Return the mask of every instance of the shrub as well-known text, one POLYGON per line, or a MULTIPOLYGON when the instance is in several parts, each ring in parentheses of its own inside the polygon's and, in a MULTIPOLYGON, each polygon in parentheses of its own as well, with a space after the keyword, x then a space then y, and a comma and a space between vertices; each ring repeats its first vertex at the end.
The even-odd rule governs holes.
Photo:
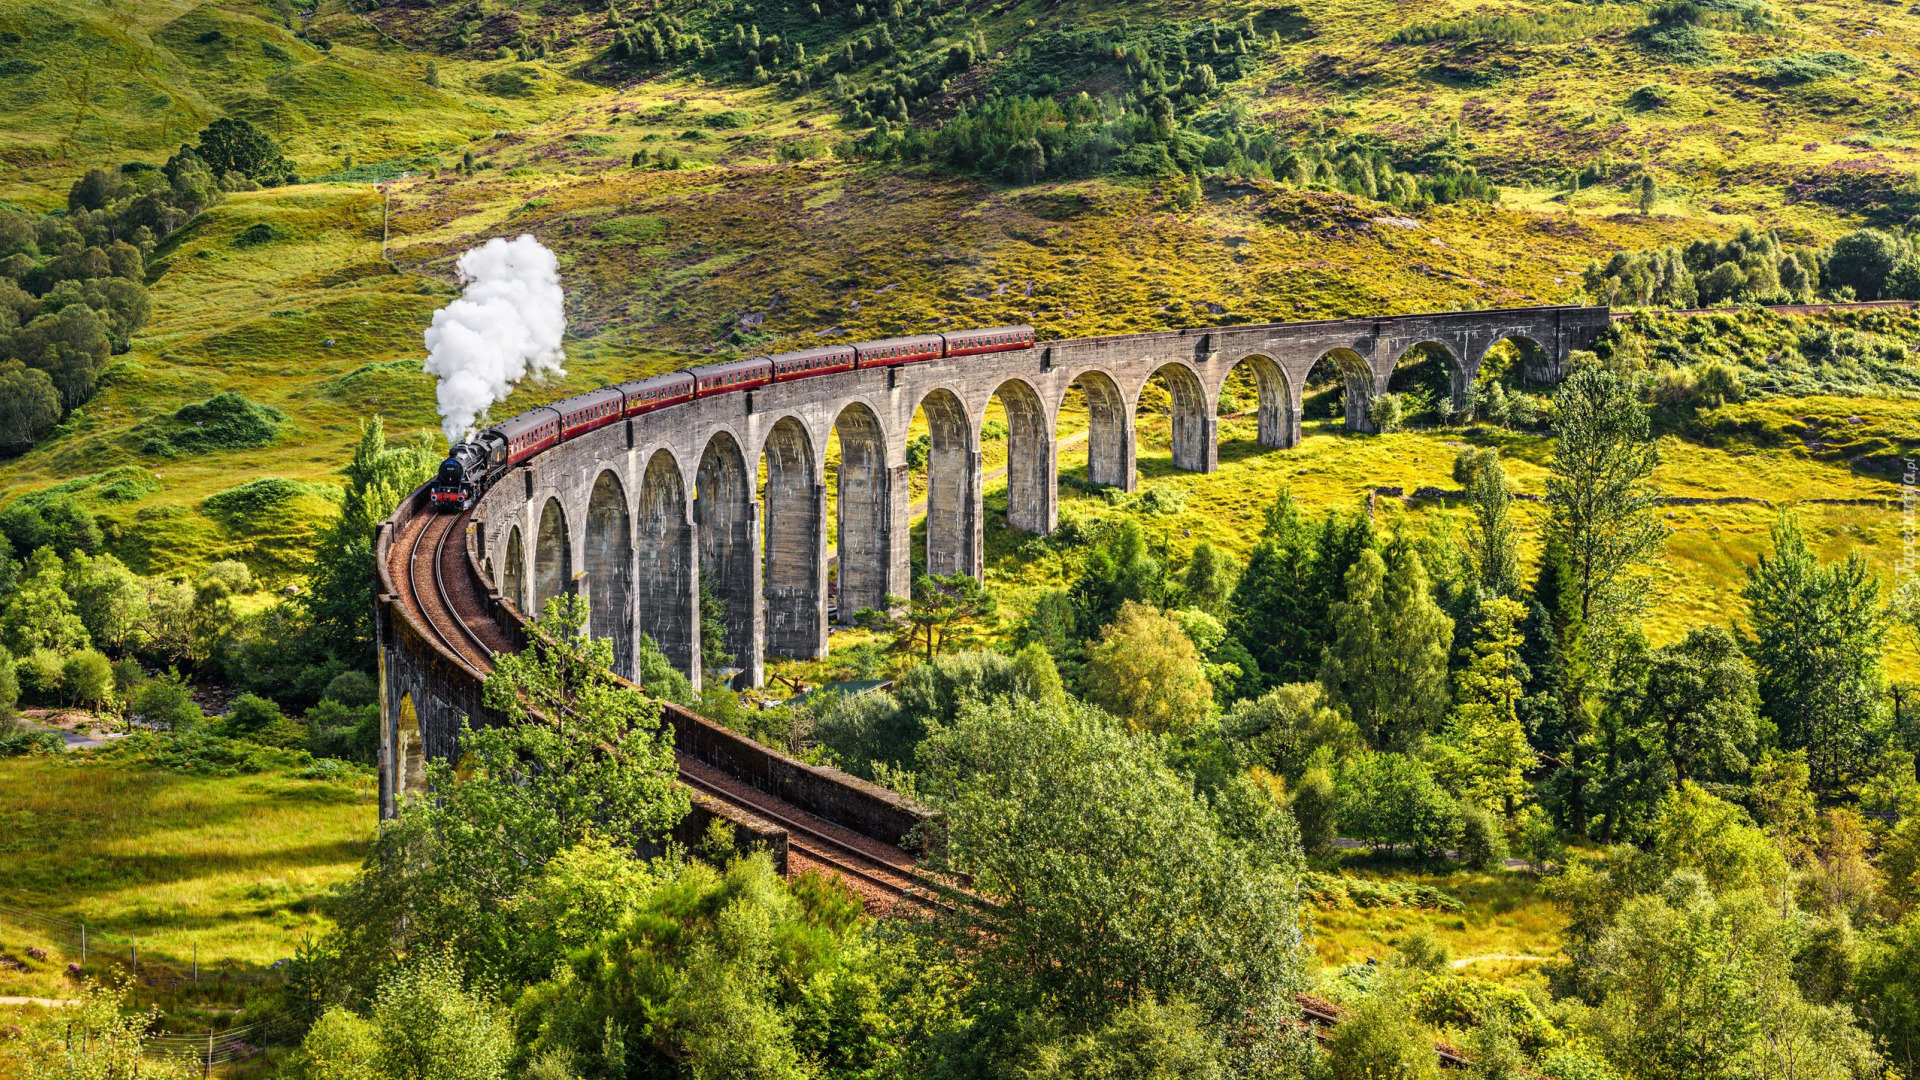
POLYGON ((1303 849, 1310 855, 1323 856, 1332 852, 1337 834, 1337 807, 1333 781, 1326 769, 1314 768, 1303 774, 1295 787, 1290 805, 1297 824, 1303 849))
MULTIPOLYGON (((173 413, 165 434, 157 437, 159 456, 168 456, 172 453, 197 453, 225 449, 249 449, 268 445, 276 438, 287 417, 280 410, 252 402, 237 392, 227 391, 201 402, 184 405, 173 413)), ((155 453, 143 445, 143 452, 155 453)))
POLYGON ((110 698, 114 685, 114 675, 111 663, 105 655, 95 650, 88 648, 78 650, 66 657, 62 664, 61 683, 67 699, 72 704, 98 709, 110 698))
POLYGON ((222 733, 231 737, 247 738, 266 729, 285 719, 279 705, 271 700, 252 693, 243 693, 233 701, 228 712, 221 720, 222 733))
POLYGON ((328 683, 322 693, 322 700, 330 700, 346 706, 353 707, 376 704, 378 700, 379 687, 373 676, 361 671, 350 670, 341 673, 328 683))
POLYGON ((172 731, 183 731, 205 721, 204 713, 192 697, 185 683, 175 669, 148 680, 133 692, 130 703, 130 713, 152 727, 172 731))
POLYGON ((35 648, 16 662, 16 674, 21 700, 40 705, 57 705, 64 685, 63 678, 64 660, 58 652, 47 648, 35 648))
POLYGON ((14 720, 20 695, 20 690, 16 664, 11 654, 0 647, 0 726, 8 725, 14 720))
POLYGON ((1508 852, 1506 840, 1498 820, 1485 808, 1475 805, 1464 805, 1461 810, 1460 823, 1459 856, 1472 868, 1484 871, 1503 869, 1508 852))
POLYGON ((1396 431, 1401 427, 1404 419, 1405 405, 1402 395, 1395 393, 1382 393, 1374 396, 1367 402, 1367 417, 1378 432, 1385 433, 1396 431))
POLYGON ((1799 84, 1857 73, 1867 65, 1857 57, 1844 51, 1824 51, 1816 53, 1805 53, 1788 56, 1763 58, 1752 62, 1752 66, 1764 80, 1779 84, 1799 84))
POLYGON ((377 757, 379 730, 379 707, 372 703, 350 706, 334 699, 324 699, 306 712, 304 719, 307 736, 306 747, 316 758, 329 758, 373 764, 377 757))
POLYGON ((1332 1080, 1439 1080, 1438 1057, 1412 1014, 1403 995, 1393 987, 1381 987, 1368 996, 1333 1032, 1327 1042, 1332 1080))

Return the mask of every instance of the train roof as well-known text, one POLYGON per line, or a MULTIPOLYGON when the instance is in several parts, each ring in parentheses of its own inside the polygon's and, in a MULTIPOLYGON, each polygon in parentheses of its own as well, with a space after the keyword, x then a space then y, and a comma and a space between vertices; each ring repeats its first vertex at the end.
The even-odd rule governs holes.
POLYGON ((623 394, 618 388, 609 386, 589 391, 554 402, 550 407, 564 415, 574 410, 591 405, 623 401, 623 394))
POLYGON ((768 358, 776 363, 809 359, 827 356, 841 356, 851 354, 855 351, 852 345, 841 344, 815 347, 775 354, 768 358))
POLYGON ((493 425, 489 430, 494 431, 509 439, 513 438, 545 423, 559 420, 559 413, 551 407, 541 406, 527 411, 493 425))
POLYGON ((762 355, 700 366, 689 369, 690 373, 697 377, 702 377, 739 372, 761 370, 769 367, 771 362, 768 357, 762 355))
POLYGON ((950 332, 943 335, 949 338, 997 334, 1018 334, 1024 336, 1031 336, 1035 333, 1032 325, 1022 324, 1015 325, 977 328, 950 332))
POLYGON ((624 393, 633 393, 642 392, 664 386, 686 383, 693 379, 693 375, 685 370, 677 370, 640 379, 620 383, 616 388, 624 393))
POLYGON ((854 348, 862 353, 890 346, 930 346, 938 350, 944 343, 942 336, 934 333, 855 343, 854 348))

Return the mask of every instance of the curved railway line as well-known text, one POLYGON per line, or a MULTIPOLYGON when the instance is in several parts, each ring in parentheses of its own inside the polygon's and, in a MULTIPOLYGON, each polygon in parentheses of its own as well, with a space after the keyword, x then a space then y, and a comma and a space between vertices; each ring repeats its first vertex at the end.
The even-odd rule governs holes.
MULTIPOLYGON (((903 901, 922 906, 932 905, 940 884, 918 869, 909 853, 835 825, 676 749, 681 782, 691 790, 786 830, 789 874, 812 870, 841 878, 872 911, 886 910, 903 901)), ((483 680, 492 667, 492 655, 512 649, 511 641, 486 610, 467 563, 462 542, 470 512, 418 514, 408 521, 392 545, 389 568, 407 612, 450 654, 483 680)))

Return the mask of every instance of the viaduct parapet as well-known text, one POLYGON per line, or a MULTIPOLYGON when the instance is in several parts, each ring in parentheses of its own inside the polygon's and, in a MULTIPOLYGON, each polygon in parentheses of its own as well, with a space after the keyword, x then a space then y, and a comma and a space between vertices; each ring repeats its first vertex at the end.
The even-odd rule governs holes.
MULTIPOLYGON (((1246 364, 1258 388, 1258 442, 1274 449, 1292 448, 1301 437, 1303 388, 1314 365, 1331 359, 1345 380, 1346 425, 1369 432, 1368 405, 1409 350, 1429 345, 1451 363, 1453 405, 1462 407, 1488 349, 1509 338, 1531 346, 1532 378, 1557 382, 1571 351, 1590 348, 1610 321, 1606 307, 1530 308, 1207 328, 1041 342, 1030 349, 844 372, 711 397, 629 419, 563 443, 506 474, 477 502, 461 546, 487 604, 507 623, 563 591, 588 597, 591 635, 612 641, 619 673, 632 677, 641 634, 652 638, 676 667, 700 679, 700 580, 727 603, 726 643, 747 681, 758 685, 766 656, 817 658, 827 653, 830 593, 840 622, 911 590, 907 446, 911 421, 923 409, 929 426, 924 569, 933 574, 983 574, 982 422, 997 396, 1008 417, 1007 524, 1013 529, 1046 534, 1057 524, 1057 419, 1069 387, 1079 386, 1089 407, 1088 479, 1131 491, 1136 481, 1134 411, 1144 387, 1158 374, 1170 393, 1173 464, 1188 471, 1213 472, 1218 466, 1217 400, 1231 372, 1246 364), (835 580, 830 584, 826 446, 837 435, 835 580), (764 459, 764 498, 756 483, 764 459)), ((478 670, 438 643, 387 583, 380 606, 385 731, 382 790, 406 790, 408 759, 451 756, 461 717, 476 715, 478 670)), ((381 562, 420 504, 417 492, 382 532, 381 562)))

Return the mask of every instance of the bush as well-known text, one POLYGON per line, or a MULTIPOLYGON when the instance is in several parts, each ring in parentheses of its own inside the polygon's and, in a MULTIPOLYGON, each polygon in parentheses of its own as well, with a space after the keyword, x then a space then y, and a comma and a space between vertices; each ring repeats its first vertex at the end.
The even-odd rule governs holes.
POLYGON ((1291 802, 1291 809, 1296 820, 1303 850, 1311 855, 1324 856, 1332 852, 1337 834, 1337 811, 1334 784, 1326 769, 1314 768, 1303 774, 1295 787, 1291 802))
POLYGON ((59 753, 65 750, 65 742, 61 735, 55 732, 31 728, 10 721, 0 725, 0 757, 7 757, 59 753))
POLYGON ((15 719, 20 693, 16 664, 12 656, 6 649, 0 648, 0 727, 9 724, 15 719))
POLYGON ((306 747, 316 758, 329 758, 372 764, 377 760, 379 729, 379 711, 376 703, 350 706, 328 697, 308 710, 304 718, 307 735, 306 747))
POLYGON ((63 677, 64 661, 58 652, 47 648, 35 648, 15 664, 20 699, 38 705, 58 705, 64 685, 63 677))
POLYGON ((1394 986, 1374 990, 1333 1032, 1327 1043, 1331 1078, 1338 1080, 1440 1080, 1438 1058, 1403 997, 1394 986))
POLYGON ((272 443, 286 421, 285 414, 277 409, 252 402, 237 392, 227 391, 201 402, 184 405, 165 419, 144 425, 153 433, 141 447, 141 453, 156 457, 170 457, 178 454, 256 448, 272 443))
POLYGON ((332 701, 348 707, 354 707, 377 704, 379 695, 379 687, 373 676, 361 671, 350 670, 342 672, 327 684, 321 695, 322 701, 332 701))
POLYGON ((66 657, 62 665, 61 683, 67 699, 72 704, 98 709, 110 698, 114 687, 114 676, 112 664, 104 654, 90 648, 78 650, 66 657))
POLYGON ((252 693, 243 693, 233 701, 228 712, 221 719, 221 733, 229 737, 240 738, 249 738, 272 727, 286 719, 278 704, 271 700, 252 693))
POLYGON ((1382 393, 1374 396, 1367 403, 1367 417, 1378 432, 1387 433, 1399 430, 1404 420, 1404 403, 1402 395, 1394 393, 1382 393))
POLYGON ((1483 807, 1469 804, 1462 807, 1460 817, 1459 856, 1471 867, 1477 870, 1488 871, 1503 869, 1508 853, 1508 847, 1499 821, 1483 807))
POLYGON ((184 731, 204 721, 204 712, 193 699, 184 681, 175 669, 142 683, 132 694, 129 709, 132 716, 157 729, 172 731, 184 731))

